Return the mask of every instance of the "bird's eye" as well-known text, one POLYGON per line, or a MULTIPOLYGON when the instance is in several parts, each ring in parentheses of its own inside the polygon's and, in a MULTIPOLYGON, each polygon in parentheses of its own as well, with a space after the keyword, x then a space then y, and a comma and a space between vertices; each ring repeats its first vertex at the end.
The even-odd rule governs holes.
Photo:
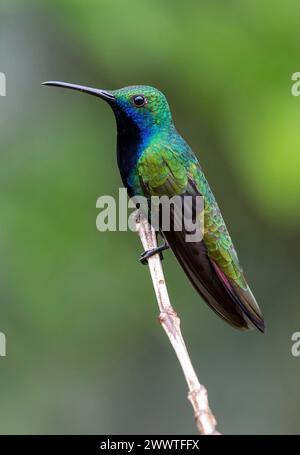
POLYGON ((147 100, 144 96, 140 95, 137 95, 133 97, 133 102, 136 107, 143 107, 146 103, 147 105, 147 100))

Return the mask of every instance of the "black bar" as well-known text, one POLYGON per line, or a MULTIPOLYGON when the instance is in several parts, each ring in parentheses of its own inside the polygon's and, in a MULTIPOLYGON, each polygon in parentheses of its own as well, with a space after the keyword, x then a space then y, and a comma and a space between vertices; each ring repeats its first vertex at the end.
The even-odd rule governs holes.
POLYGON ((196 454, 206 449, 223 449, 228 445, 228 450, 232 451, 236 447, 257 450, 258 447, 260 451, 265 447, 268 452, 275 444, 277 451, 282 445, 283 451, 287 451, 289 443, 295 444, 295 437, 283 436, 188 436, 161 436, 157 435, 145 436, 131 436, 127 435, 121 436, 73 435, 67 436, 63 435, 27 436, 16 436, 4 435, 0 437, 0 453, 5 455, 13 452, 20 453, 35 453, 42 454, 46 451, 52 453, 77 453, 86 455, 111 453, 116 455, 123 454, 144 454, 161 452, 162 453, 190 453, 196 454))

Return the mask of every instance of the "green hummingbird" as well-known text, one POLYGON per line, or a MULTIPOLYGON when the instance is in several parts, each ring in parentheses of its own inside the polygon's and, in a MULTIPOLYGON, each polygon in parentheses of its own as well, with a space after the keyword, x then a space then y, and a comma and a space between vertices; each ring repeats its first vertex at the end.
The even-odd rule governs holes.
POLYGON ((170 109, 166 98, 162 92, 153 87, 140 85, 127 87, 116 90, 105 90, 55 81, 50 81, 43 84, 77 90, 103 99, 110 105, 116 118, 117 130, 117 161, 123 183, 127 189, 129 197, 142 195, 148 198, 152 196, 182 197, 188 195, 193 197, 199 195, 204 198, 204 231, 203 238, 196 242, 186 242, 185 232, 172 229, 160 232, 166 243, 156 249, 145 252, 142 256, 142 262, 146 261, 151 255, 168 248, 172 250, 185 273, 196 290, 213 310, 228 323, 239 329, 247 329, 254 326, 264 332, 264 319, 257 303, 247 283, 235 249, 216 201, 196 156, 174 126, 170 109))

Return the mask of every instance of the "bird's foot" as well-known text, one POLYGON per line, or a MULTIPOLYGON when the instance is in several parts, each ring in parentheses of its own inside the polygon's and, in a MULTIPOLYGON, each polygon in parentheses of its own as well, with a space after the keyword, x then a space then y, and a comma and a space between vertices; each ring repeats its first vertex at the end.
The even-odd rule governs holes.
POLYGON ((148 259, 154 255, 158 253, 160 254, 160 259, 163 260, 163 256, 162 251, 169 249, 169 245, 165 242, 165 243, 157 247, 143 252, 140 257, 139 261, 144 265, 147 265, 148 263, 148 259))

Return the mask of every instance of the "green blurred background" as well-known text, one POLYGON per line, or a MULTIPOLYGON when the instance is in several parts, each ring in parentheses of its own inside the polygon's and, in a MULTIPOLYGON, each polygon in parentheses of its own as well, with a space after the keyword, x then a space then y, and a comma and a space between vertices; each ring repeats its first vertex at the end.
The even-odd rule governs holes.
POLYGON ((172 303, 181 316, 183 332, 201 381, 208 387, 211 406, 217 417, 220 431, 226 433, 300 433, 300 359, 291 355, 291 334, 300 330, 299 283, 299 233, 300 99, 291 95, 291 74, 300 70, 300 3, 295 1, 180 1, 130 0, 108 1, 51 0, 40 2, 6 0, 0 6, 0 70, 7 75, 7 97, 0 97, 0 258, 0 330, 7 336, 7 358, 0 358, 0 433, 145 433, 196 434, 183 376, 168 341, 157 321, 158 312, 148 270, 137 263, 141 248, 138 237, 132 232, 99 233, 95 226, 97 198, 103 194, 117 195, 121 183, 115 159, 115 122, 108 106, 96 99, 76 93, 39 86, 43 80, 57 79, 109 89, 135 84, 151 84, 164 91, 169 100, 177 127, 198 155, 224 215, 252 288, 265 315, 267 330, 265 336, 257 332, 241 333, 224 324, 197 296, 170 253, 166 253, 164 264, 172 303))

